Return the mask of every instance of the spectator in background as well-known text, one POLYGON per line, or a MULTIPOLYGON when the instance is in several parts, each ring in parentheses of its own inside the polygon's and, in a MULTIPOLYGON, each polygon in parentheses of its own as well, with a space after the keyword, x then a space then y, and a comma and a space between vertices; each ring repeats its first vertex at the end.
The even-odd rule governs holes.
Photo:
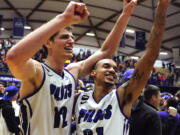
POLYGON ((178 82, 180 73, 180 70, 176 69, 175 72, 175 77, 176 75, 175 81, 178 82))
POLYGON ((180 113, 180 90, 178 90, 175 95, 175 99, 176 99, 178 103, 177 108, 179 115, 180 113))
POLYGON ((125 80, 129 80, 131 77, 134 71, 134 68, 130 68, 132 69, 127 69, 123 75, 123 79, 125 80))
POLYGON ((166 75, 163 73, 161 72, 160 71, 158 76, 160 80, 160 85, 163 85, 163 83, 165 80, 166 79, 166 75))
POLYGON ((15 86, 9 86, 5 88, 5 90, 4 95, 0 101, 0 109, 2 109, 2 116, 3 116, 6 123, 7 127, 9 131, 9 132, 14 133, 16 134, 14 135, 20 135, 21 131, 19 127, 19 125, 16 119, 14 109, 12 106, 12 101, 16 100, 17 99, 17 95, 19 91, 19 89, 15 86))
POLYGON ((145 103, 153 108, 157 111, 158 111, 159 107, 160 109, 161 95, 160 88, 154 85, 149 85, 145 88, 144 93, 144 99, 145 103))
POLYGON ((3 46, 3 42, 4 41, 0 40, 0 52, 2 50, 3 46))
POLYGON ((130 63, 130 67, 125 71, 123 75, 123 79, 126 81, 130 79, 134 71, 134 69, 136 65, 137 61, 134 59, 128 59, 128 60, 130 63))
POLYGON ((130 79, 134 71, 134 68, 130 68, 132 69, 127 69, 123 74, 123 78, 119 83, 119 85, 121 85, 126 82, 130 79))
POLYGON ((174 76, 175 76, 173 72, 170 72, 169 76, 168 74, 169 85, 167 86, 174 86, 174 76))
POLYGON ((4 69, 4 65, 2 59, 0 59, 0 73, 3 73, 4 69))
POLYGON ((180 116, 178 112, 177 114, 177 102, 174 97, 169 97, 164 103, 164 111, 159 111, 158 114, 160 115, 162 123, 162 135, 180 135, 180 116))
POLYGON ((160 106, 160 110, 163 111, 166 109, 167 109, 166 106, 166 102, 168 99, 173 97, 173 95, 171 93, 167 92, 162 92, 161 95, 161 101, 160 106))
POLYGON ((175 99, 178 101, 180 101, 180 90, 178 90, 175 95, 175 99))
POLYGON ((160 103, 160 92, 159 88, 155 86, 149 85, 144 90, 144 97, 145 101, 144 103, 143 98, 141 95, 135 104, 133 105, 131 115, 130 130, 129 135, 161 135, 162 131, 161 132, 162 127, 161 126, 161 122, 160 117, 157 112, 157 109, 160 103))
POLYGON ((5 91, 4 85, 0 83, 0 98, 2 98, 4 94, 4 89, 5 91))

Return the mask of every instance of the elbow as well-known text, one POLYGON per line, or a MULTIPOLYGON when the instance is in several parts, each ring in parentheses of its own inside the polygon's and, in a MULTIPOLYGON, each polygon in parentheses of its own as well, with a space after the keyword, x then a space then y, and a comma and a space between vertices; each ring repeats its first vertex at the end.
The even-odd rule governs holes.
POLYGON ((8 65, 13 65, 18 62, 17 59, 16 54, 13 50, 9 50, 6 55, 6 60, 8 65))

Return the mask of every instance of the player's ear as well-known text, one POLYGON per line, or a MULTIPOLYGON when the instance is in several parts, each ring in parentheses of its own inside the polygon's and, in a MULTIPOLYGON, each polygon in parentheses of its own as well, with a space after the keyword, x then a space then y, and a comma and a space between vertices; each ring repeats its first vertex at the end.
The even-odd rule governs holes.
POLYGON ((90 74, 93 78, 94 77, 96 76, 96 73, 94 69, 90 74))
POLYGON ((48 40, 45 44, 45 45, 48 49, 51 48, 52 44, 52 41, 48 40))
POLYGON ((52 41, 48 40, 44 45, 46 48, 48 52, 48 55, 51 55, 52 53, 52 41))

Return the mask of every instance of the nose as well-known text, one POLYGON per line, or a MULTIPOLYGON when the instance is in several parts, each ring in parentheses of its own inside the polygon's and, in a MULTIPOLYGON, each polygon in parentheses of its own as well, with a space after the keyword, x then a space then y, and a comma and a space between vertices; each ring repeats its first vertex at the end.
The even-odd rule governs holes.
POLYGON ((75 41, 74 40, 71 36, 68 41, 71 45, 73 45, 75 41))
POLYGON ((114 68, 112 67, 110 67, 109 69, 109 73, 110 72, 114 74, 116 73, 114 68))

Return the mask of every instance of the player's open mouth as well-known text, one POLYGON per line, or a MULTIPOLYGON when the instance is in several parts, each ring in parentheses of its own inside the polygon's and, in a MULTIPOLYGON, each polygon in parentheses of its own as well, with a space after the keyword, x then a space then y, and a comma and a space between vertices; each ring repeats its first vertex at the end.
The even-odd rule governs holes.
POLYGON ((66 47, 63 49, 67 50, 71 50, 71 52, 73 48, 71 47, 66 47))
POLYGON ((106 73, 105 76, 112 80, 116 79, 117 78, 116 75, 115 75, 111 73, 106 73))

